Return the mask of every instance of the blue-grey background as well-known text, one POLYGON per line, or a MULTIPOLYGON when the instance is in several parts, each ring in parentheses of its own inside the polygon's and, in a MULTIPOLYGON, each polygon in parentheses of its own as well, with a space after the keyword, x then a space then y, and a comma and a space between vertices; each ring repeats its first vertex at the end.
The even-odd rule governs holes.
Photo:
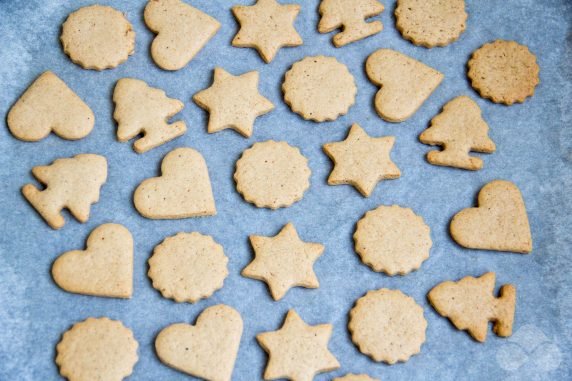
POLYGON ((90 316, 108 316, 122 321, 133 330, 141 347, 131 380, 183 380, 189 377, 161 364, 154 353, 153 341, 160 329, 174 322, 192 322, 205 307, 224 302, 241 311, 245 327, 234 373, 234 380, 260 380, 267 357, 253 338, 258 332, 278 329, 287 310, 294 307, 309 324, 331 322, 335 327, 329 347, 341 364, 341 369, 315 378, 322 381, 347 372, 364 372, 384 380, 423 379, 457 380, 510 379, 569 380, 572 376, 571 210, 572 192, 572 68, 571 3, 566 0, 467 1, 468 25, 460 40, 445 48, 424 49, 401 38, 394 25, 395 1, 384 0, 382 33, 337 50, 330 42, 332 35, 317 34, 318 0, 299 1, 303 7, 295 25, 304 40, 304 46, 282 49, 272 63, 265 65, 254 50, 230 47, 238 27, 229 9, 236 4, 251 4, 251 0, 193 0, 188 2, 216 17, 223 24, 219 32, 186 68, 176 72, 161 71, 147 53, 153 36, 141 20, 145 1, 100 1, 124 11, 136 30, 136 53, 114 70, 99 72, 80 69, 63 53, 59 42, 60 26, 70 12, 94 0, 62 1, 0 0, 0 109, 3 117, 0 133, 0 380, 50 380, 60 378, 54 360, 56 342, 71 325, 90 316), (347 328, 348 312, 356 299, 369 290, 383 287, 402 289, 424 307, 428 323, 427 338, 421 353, 406 363, 389 366, 373 362, 353 347, 347 328), (129 228, 135 239, 134 294, 132 300, 116 300, 65 293, 54 284, 49 273, 52 261, 64 251, 83 248, 89 232, 104 222, 118 222, 129 228), (179 231, 197 231, 211 235, 225 247, 230 273, 222 290, 197 304, 177 304, 160 296, 147 279, 147 260, 155 245, 179 231), (473 206, 478 190, 489 181, 500 178, 514 181, 523 192, 532 228, 534 251, 529 255, 467 250, 455 245, 448 233, 449 219, 462 208, 473 206), (84 226, 66 214, 67 224, 60 231, 51 230, 19 193, 22 185, 33 181, 30 168, 51 163, 54 159, 88 152, 105 155, 109 163, 109 176, 98 203, 92 206, 90 219, 84 226), (143 179, 157 175, 162 156, 180 145, 199 149, 208 164, 218 211, 214 217, 159 222, 142 218, 132 206, 132 192, 143 179), (403 277, 390 277, 374 272, 360 262, 353 250, 352 236, 356 221, 367 211, 383 203, 410 207, 429 223, 434 244, 429 258, 418 271, 403 277), (485 344, 478 343, 436 314, 426 301, 426 292, 441 281, 487 272, 497 272, 497 284, 512 283, 519 289, 513 339, 501 339, 490 333, 485 344), (83 140, 70 143, 53 135, 38 143, 26 143, 13 138, 5 125, 5 114, 30 83, 44 70, 54 70, 93 110, 97 118, 93 132, 83 140), (286 140, 307 155, 312 170, 311 187, 301 202, 277 211, 254 208, 237 194, 232 178, 235 162, 245 148, 266 139, 286 140), (185 136, 139 156, 128 143, 117 143, 111 96, 115 81, 126 76, 139 78, 185 102, 185 108, 177 117, 185 120, 189 128, 185 136), (284 73, 292 63, 308 55, 333 55, 348 66, 358 85, 358 98, 348 114, 333 122, 320 124, 304 121, 283 103, 280 87, 284 73), (479 102, 498 151, 484 156, 485 168, 472 172, 428 165, 423 156, 431 148, 419 143, 417 136, 448 100, 464 93, 479 102), (253 258, 247 238, 249 234, 274 235, 288 220, 293 222, 304 240, 325 243, 325 253, 314 265, 321 284, 319 290, 292 289, 280 303, 271 299, 264 283, 239 276, 242 268, 253 258), (401 124, 386 123, 377 116, 371 102, 377 89, 366 78, 363 67, 367 55, 382 47, 397 49, 445 73, 445 81, 411 119, 401 124), (471 53, 487 41, 510 38, 531 47, 541 66, 541 81, 534 96, 521 105, 506 107, 482 99, 472 90, 466 78, 466 63, 471 53), (260 73, 260 91, 277 106, 273 112, 257 119, 253 136, 248 140, 229 130, 210 135, 206 133, 206 113, 189 100, 193 94, 211 84, 213 67, 220 66, 235 74, 257 69, 260 73), (333 165, 320 149, 323 143, 344 139, 349 126, 356 121, 373 136, 396 135, 392 157, 403 173, 400 179, 381 183, 370 198, 362 198, 351 186, 328 186, 325 181, 333 165))

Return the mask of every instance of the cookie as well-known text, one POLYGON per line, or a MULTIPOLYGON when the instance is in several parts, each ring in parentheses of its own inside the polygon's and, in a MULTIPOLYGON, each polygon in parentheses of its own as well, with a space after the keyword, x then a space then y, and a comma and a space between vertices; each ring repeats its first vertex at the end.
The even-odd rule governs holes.
POLYGON ((274 109, 274 105, 266 98, 261 95, 258 90, 259 74, 255 70, 235 77, 221 68, 217 67, 214 71, 213 83, 210 87, 195 94, 192 99, 202 108, 208 111, 210 115, 207 129, 210 134, 229 128, 236 131, 245 137, 252 136, 254 122, 257 117, 265 114, 274 109))
POLYGON ((525 205, 520 191, 516 185, 508 181, 496 180, 485 185, 480 191, 478 197, 478 207, 464 209, 455 215, 450 224, 450 231, 453 238, 459 245, 467 248, 488 250, 505 251, 526 254, 532 252, 532 239, 525 205))
POLYGON ((536 87, 539 83, 539 67, 534 56, 526 46, 519 44, 514 41, 498 40, 491 43, 487 43, 475 51, 468 63, 468 75, 472 86, 481 96, 494 102, 509 105, 516 103, 522 103, 528 97, 533 95, 536 87))
POLYGON ((384 362, 391 365, 400 362, 407 362, 412 355, 419 354, 426 337, 427 322, 424 317, 423 308, 412 298, 398 290, 384 289, 368 291, 366 295, 357 300, 349 315, 350 315, 348 327, 351 334, 351 339, 361 352, 367 355, 377 362, 384 362))
POLYGON ((129 376, 138 360, 137 352, 138 344, 131 330, 120 322, 103 317, 101 318, 89 318, 84 321, 74 324, 72 328, 65 332, 56 348, 57 355, 55 361, 59 368, 61 375, 71 381, 92 381, 97 380, 120 381, 129 376))
POLYGON ((365 38, 381 32, 383 28, 381 21, 366 22, 368 18, 381 14, 385 8, 378 0, 359 0, 351 2, 343 0, 322 0, 319 7, 319 11, 321 18, 318 25, 318 31, 321 33, 329 33, 341 27, 342 31, 333 36, 333 42, 336 47, 341 47, 348 44, 365 38))
POLYGON ((65 220, 61 213, 62 209, 66 208, 80 223, 85 223, 89 217, 91 205, 99 200, 100 188, 107 180, 107 160, 102 156, 94 154, 80 154, 70 158, 57 159, 50 166, 37 166, 32 169, 33 176, 41 183, 45 185, 45 190, 40 190, 32 184, 26 184, 22 189, 23 195, 27 200, 53 229, 59 229, 64 226, 65 220))
POLYGON ((366 62, 366 73, 371 82, 381 87, 375 97, 374 105, 379 116, 388 122, 401 122, 410 118, 439 85, 444 77, 442 73, 416 60, 396 51, 389 49, 380 49, 370 55, 366 62))
POLYGON ((372 378, 369 376, 365 374, 347 374, 346 376, 334 378, 332 381, 380 381, 380 380, 372 378))
POLYGON ((482 117, 481 110, 476 102, 466 96, 459 96, 448 102, 444 107, 441 113, 432 119, 430 127, 419 136, 419 140, 424 144, 444 146, 442 151, 436 150, 428 152, 427 157, 428 162, 435 165, 453 167, 470 170, 480 170, 483 166, 483 159, 469 155, 470 151, 485 153, 491 153, 495 151, 496 147, 494 143, 488 136, 488 126, 482 117))
POLYGON ((447 281, 436 286, 428 293, 428 299, 431 304, 440 315, 448 318, 458 330, 466 330, 475 340, 483 343, 486 339, 489 322, 493 322, 493 332, 499 336, 506 337, 511 336, 514 318, 516 299, 516 288, 510 284, 503 285, 500 289, 498 298, 494 295, 495 283, 495 273, 489 272, 477 278, 468 276, 457 282, 447 281))
POLYGON ((362 219, 358 221, 354 235, 355 249, 363 262, 377 272, 383 272, 389 275, 404 275, 419 268, 424 261, 428 259, 432 243, 429 226, 424 222, 423 218, 417 215, 410 208, 403 208, 397 205, 387 206, 383 205, 366 213, 362 219))
POLYGON ((416 45, 430 48, 438 46, 445 46, 457 40, 466 28, 466 21, 468 16, 465 10, 465 0, 398 0, 396 10, 395 8, 396 27, 404 38, 416 45))
POLYGON ((334 57, 318 56, 305 58, 293 64, 290 70, 286 72, 282 88, 285 101, 291 109, 305 119, 317 122, 332 121, 347 113, 355 101, 357 90, 354 78, 346 66, 338 61, 334 57))
POLYGON ((248 202, 252 203, 258 207, 264 207, 274 209, 287 207, 300 200, 310 185, 309 179, 311 174, 307 159, 301 154, 299 149, 291 146, 285 142, 277 142, 271 140, 263 142, 257 142, 250 148, 244 151, 241 157, 236 164, 236 170, 234 174, 237 190, 244 198, 248 202))
POLYGON ((351 184, 364 196, 369 197, 379 181, 387 179, 395 179, 400 177, 400 170, 391 160, 390 153, 395 141, 395 137, 389 136, 374 138, 370 136, 357 124, 353 124, 345 141, 328 143, 323 146, 323 151, 334 161, 334 167, 328 178, 328 184, 332 185, 351 184))
POLYGON ((312 326, 305 323, 292 308, 287 314, 282 327, 276 331, 259 333, 256 338, 261 347, 268 353, 269 359, 263 376, 265 380, 286 379, 297 381, 311 381, 317 373, 332 371, 339 368, 340 364, 328 349, 328 343, 331 336, 333 326, 329 324, 324 324, 312 326))
POLYGON ((205 13, 179 0, 149 0, 144 11, 144 21, 150 30, 157 34, 151 45, 151 55, 155 63, 164 70, 178 70, 186 66, 205 45, 215 36, 221 25, 217 20, 205 13))
POLYGON ((255 48, 266 63, 272 62, 279 50, 284 47, 293 47, 302 45, 303 41, 293 25, 301 7, 297 4, 286 4, 282 5, 275 0, 257 0, 256 4, 252 6, 236 6, 232 7, 232 11, 240 26, 239 30, 232 41, 232 45, 236 47, 242 47, 255 48))
POLYGON ((168 366, 188 374, 202 379, 216 381, 230 381, 239 347, 243 329, 243 322, 239 313, 231 307, 221 304, 206 308, 198 317, 194 326, 184 323, 173 324, 163 329, 158 335, 155 341, 155 349, 160 360, 168 366))
POLYGON ((60 38, 64 51, 72 61, 86 69, 101 70, 113 68, 126 61, 130 55, 134 53, 135 47, 135 33, 131 24, 122 13, 112 7, 99 5, 83 7, 71 13, 63 24, 60 38))
POLYGON ((242 276, 266 282, 274 300, 280 300, 290 288, 299 286, 307 288, 319 288, 319 282, 313 270, 313 263, 323 254, 324 246, 318 243, 305 242, 300 239, 293 224, 287 223, 276 236, 270 237, 251 235, 249 238, 256 258, 243 269, 242 276))
POLYGON ((7 118, 7 124, 13 136, 21 140, 32 142, 41 140, 48 136, 52 131, 61 138, 69 140, 76 140, 84 138, 92 131, 95 120, 92 110, 56 75, 50 71, 46 71, 37 78, 10 109, 7 118))
POLYGON ((153 287, 161 292, 163 297, 173 299, 177 302, 186 302, 195 303, 201 299, 210 297, 213 293, 223 287, 224 280, 228 274, 227 264, 228 260, 221 245, 214 241, 212 237, 194 232, 190 233, 179 233, 166 239, 160 244, 155 247, 152 257, 148 260, 149 266, 148 276, 151 278, 153 287))
POLYGON ((164 158, 161 165, 161 176, 144 180, 135 190, 133 198, 135 207, 142 216, 153 219, 175 219, 216 215, 216 209, 206 162, 199 152, 190 148, 177 148, 168 153, 164 158))
POLYGON ((123 298, 131 298, 133 290, 133 238, 128 229, 119 224, 107 223, 99 226, 91 232, 87 240, 86 250, 69 251, 57 258, 52 267, 52 277, 57 285, 68 292, 97 296, 123 298))

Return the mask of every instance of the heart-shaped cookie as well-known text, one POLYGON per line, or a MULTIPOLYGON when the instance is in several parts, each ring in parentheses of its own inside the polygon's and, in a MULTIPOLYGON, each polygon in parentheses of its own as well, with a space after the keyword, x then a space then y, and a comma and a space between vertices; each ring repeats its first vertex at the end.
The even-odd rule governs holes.
POLYGON ((101 225, 92 231, 87 240, 86 250, 69 251, 57 258, 52 267, 52 276, 57 285, 69 292, 88 295, 123 298, 131 298, 133 286, 133 241, 131 233, 122 225, 109 223, 101 225))
POLYGON ((231 307, 222 304, 207 308, 198 317, 195 326, 181 323, 168 326, 160 332, 155 341, 155 347, 158 356, 163 363, 182 372, 210 381, 227 381, 231 379, 233 369, 240 343, 243 327, 242 319, 239 313, 231 307))
POLYGON ((167 154, 163 160, 161 166, 162 176, 144 180, 137 188, 134 194, 134 204, 139 213, 145 217, 153 219, 175 219, 202 216, 208 216, 216 214, 215 202, 213 196, 206 162, 199 152, 190 148, 178 148, 167 154))
POLYGON ((465 209, 456 214, 453 218, 450 225, 450 231, 453 238, 460 245, 468 248, 490 250, 515 252, 526 254, 532 251, 532 239, 525 205, 519 189, 510 181, 496 180, 485 185, 478 194, 478 207, 465 209))
POLYGON ((412 116, 423 103, 439 85, 444 77, 442 73, 416 60, 396 51, 389 49, 380 49, 370 55, 366 62, 366 72, 370 81, 382 88, 377 92, 374 103, 376 110, 383 119, 390 122, 402 122, 412 116))

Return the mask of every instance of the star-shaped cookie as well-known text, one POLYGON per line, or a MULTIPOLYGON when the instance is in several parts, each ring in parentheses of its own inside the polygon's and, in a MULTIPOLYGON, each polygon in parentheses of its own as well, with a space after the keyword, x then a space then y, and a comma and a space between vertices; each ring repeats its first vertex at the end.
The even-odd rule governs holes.
POLYGON ((252 71, 241 75, 235 76, 218 67, 214 71, 214 78, 213 83, 210 87, 195 94, 192 99, 202 108, 208 111, 210 115, 207 129, 210 134, 229 128, 233 129, 246 137, 252 136, 254 120, 259 116, 269 112, 275 107, 269 100, 261 95, 258 90, 258 83, 259 77, 258 72, 252 71))
POLYGON ((280 48, 298 46, 303 43, 302 39, 294 27, 294 22, 300 10, 300 5, 296 4, 289 4, 281 5, 275 0, 258 0, 256 4, 252 6, 236 6, 232 8, 233 13, 235 17, 240 24, 240 29, 232 41, 232 45, 238 47, 249 47, 257 49, 263 60, 267 63, 271 62, 280 48))
POLYGON ((305 323, 294 310, 289 310, 283 325, 278 331, 259 333, 256 337, 261 347, 268 353, 269 358, 264 375, 264 380, 269 380, 285 378, 294 381, 311 381, 317 373, 332 371, 339 368, 340 364, 328 349, 328 344, 332 331, 332 324, 326 324, 311 326, 305 323))
POLYGON ((390 153, 395 141, 393 136, 374 138, 370 136, 357 124, 353 124, 345 141, 328 143, 323 146, 323 150, 333 161, 335 166, 328 179, 328 185, 352 184, 364 197, 369 197, 379 181, 386 179, 395 179, 400 177, 400 170, 391 160, 390 153))
POLYGON ((249 237, 256 257, 242 272, 242 276, 263 281, 267 283, 274 300, 280 300, 290 288, 298 286, 309 288, 319 288, 319 282, 313 270, 313 264, 323 252, 324 246, 318 243, 305 242, 300 239, 293 224, 288 222, 276 236, 272 237, 257 236, 253 235, 249 237))

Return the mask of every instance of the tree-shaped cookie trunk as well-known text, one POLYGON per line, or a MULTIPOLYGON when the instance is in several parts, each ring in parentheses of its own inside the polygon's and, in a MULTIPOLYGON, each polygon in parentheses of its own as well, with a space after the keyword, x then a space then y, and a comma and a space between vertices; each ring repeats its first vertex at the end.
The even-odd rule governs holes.
POLYGON ((485 153, 491 153, 495 151, 495 145, 488 135, 488 126, 481 116, 481 111, 476 102, 466 96, 459 96, 446 104, 441 113, 432 119, 430 127, 423 132, 418 139, 424 144, 444 146, 442 151, 430 151, 427 155, 428 162, 435 165, 447 166, 470 170, 480 170, 483 166, 482 159, 469 155, 470 151, 485 153))

